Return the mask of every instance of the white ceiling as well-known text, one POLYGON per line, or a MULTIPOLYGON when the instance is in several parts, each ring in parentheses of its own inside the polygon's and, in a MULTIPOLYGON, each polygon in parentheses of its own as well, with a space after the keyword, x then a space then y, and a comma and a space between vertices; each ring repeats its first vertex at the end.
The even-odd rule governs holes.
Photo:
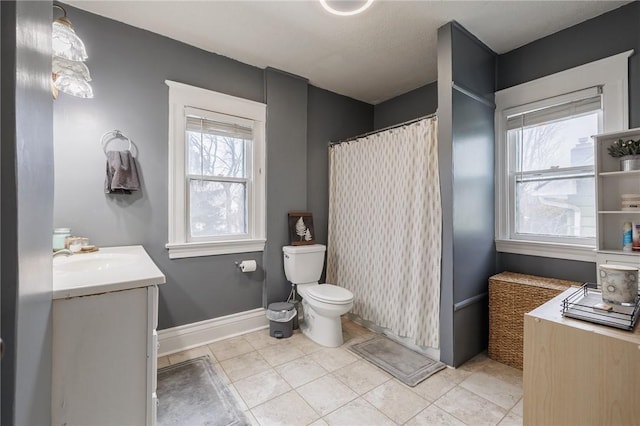
MULTIPOLYGON (((260 68, 272 67, 307 78, 311 84, 370 103, 376 104, 421 86, 437 79, 437 28, 452 20, 456 20, 496 52, 503 53, 623 5, 630 1, 423 1, 376 0, 370 8, 360 15, 349 17, 334 16, 325 11, 317 0, 269 1, 87 1, 70 0, 65 2, 82 9, 169 37, 211 52, 217 53, 260 68)), ((78 33, 82 37, 82 25, 71 16, 78 33)))

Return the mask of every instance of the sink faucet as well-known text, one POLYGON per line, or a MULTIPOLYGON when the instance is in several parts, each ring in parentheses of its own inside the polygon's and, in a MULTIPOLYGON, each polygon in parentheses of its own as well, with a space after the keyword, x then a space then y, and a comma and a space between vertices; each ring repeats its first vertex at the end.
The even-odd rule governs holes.
POLYGON ((54 258, 60 255, 69 256, 71 256, 73 253, 68 249, 62 249, 53 253, 53 256, 54 258))

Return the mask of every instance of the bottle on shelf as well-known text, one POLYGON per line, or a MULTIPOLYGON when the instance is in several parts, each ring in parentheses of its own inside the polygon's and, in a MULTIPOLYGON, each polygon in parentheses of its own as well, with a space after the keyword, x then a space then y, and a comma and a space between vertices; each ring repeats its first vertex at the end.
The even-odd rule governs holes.
POLYGON ((633 243, 632 231, 633 227, 631 222, 625 222, 623 226, 622 247, 623 251, 627 251, 628 252, 632 251, 633 243))

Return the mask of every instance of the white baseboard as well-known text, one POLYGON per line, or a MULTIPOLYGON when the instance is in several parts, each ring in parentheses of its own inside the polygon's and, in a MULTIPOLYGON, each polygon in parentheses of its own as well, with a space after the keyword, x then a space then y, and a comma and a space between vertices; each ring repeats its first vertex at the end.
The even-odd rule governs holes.
POLYGON ((159 343, 158 356, 162 356, 190 349, 227 338, 266 328, 268 327, 269 322, 265 315, 265 309, 261 308, 238 313, 190 324, 188 324, 158 331, 158 337, 159 343))

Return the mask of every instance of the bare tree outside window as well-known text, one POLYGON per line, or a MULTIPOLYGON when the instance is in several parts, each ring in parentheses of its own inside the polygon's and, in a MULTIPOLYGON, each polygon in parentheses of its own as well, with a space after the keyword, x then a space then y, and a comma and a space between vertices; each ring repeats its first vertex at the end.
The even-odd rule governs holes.
POLYGON ((242 138, 188 130, 186 134, 187 140, 187 165, 189 180, 190 229, 192 237, 200 237, 243 234, 247 232, 247 144, 251 142, 242 138))

